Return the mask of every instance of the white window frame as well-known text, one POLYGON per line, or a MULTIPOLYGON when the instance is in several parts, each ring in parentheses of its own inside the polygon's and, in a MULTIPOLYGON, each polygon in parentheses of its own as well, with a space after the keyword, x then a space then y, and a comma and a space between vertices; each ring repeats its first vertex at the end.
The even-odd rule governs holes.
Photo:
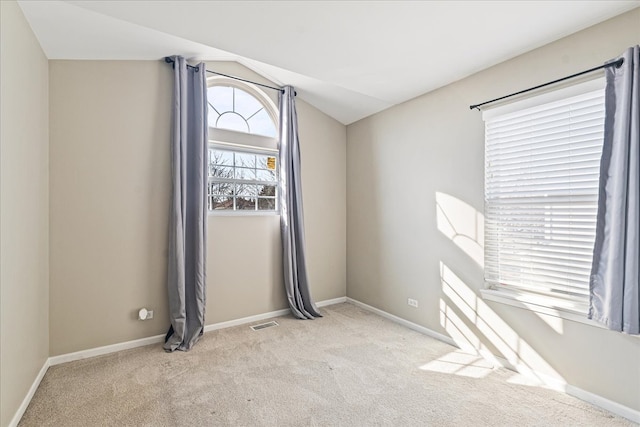
MULTIPOLYGON (((280 214, 279 199, 280 188, 279 181, 279 136, 271 137, 209 126, 208 133, 209 148, 226 151, 264 155, 276 156, 276 210, 209 210, 208 214, 212 216, 272 216, 280 214)), ((278 133, 278 110, 271 98, 255 85, 222 76, 213 76, 207 79, 208 87, 215 86, 230 86, 244 91, 254 97, 262 104, 272 120, 278 133)), ((240 180, 231 180, 249 184, 263 185, 267 182, 240 180)))
MULTIPOLYGON (((234 204, 234 209, 208 210, 210 214, 226 216, 233 215, 279 215, 279 194, 278 169, 277 152, 270 150, 266 150, 250 149, 242 147, 231 147, 227 144, 209 144, 209 149, 224 151, 231 153, 254 154, 259 155, 276 157, 275 181, 248 180, 233 178, 208 178, 209 183, 227 183, 247 185, 272 185, 276 187, 276 191, 274 199, 275 203, 275 210, 251 210, 235 209, 235 201, 234 204)), ((236 166, 230 166, 231 168, 236 169, 236 166)), ((256 199, 262 198, 257 196, 256 199)))
MULTIPOLYGON (((485 282, 485 288, 481 290, 481 295, 484 299, 497 302, 540 313, 554 316, 595 326, 602 327, 601 325, 587 318, 588 301, 582 301, 567 299, 560 299, 513 289, 495 288, 491 283, 485 282)), ((489 109, 483 112, 483 118, 485 122, 495 118, 549 103, 566 99, 598 90, 604 90, 605 83, 603 78, 599 78, 556 90, 508 104, 489 109)), ((485 234, 492 232, 485 227, 485 234)), ((490 237, 486 235, 485 242, 490 237)))

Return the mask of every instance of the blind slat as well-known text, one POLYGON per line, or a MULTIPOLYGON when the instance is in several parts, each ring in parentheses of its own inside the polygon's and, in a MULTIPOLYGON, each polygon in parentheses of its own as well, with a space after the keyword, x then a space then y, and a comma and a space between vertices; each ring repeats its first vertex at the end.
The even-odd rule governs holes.
POLYGON ((596 91, 487 120, 485 134, 485 280, 497 288, 563 298, 584 304, 589 292, 589 279, 595 235, 599 178, 599 166, 602 148, 604 113, 604 90, 596 91))

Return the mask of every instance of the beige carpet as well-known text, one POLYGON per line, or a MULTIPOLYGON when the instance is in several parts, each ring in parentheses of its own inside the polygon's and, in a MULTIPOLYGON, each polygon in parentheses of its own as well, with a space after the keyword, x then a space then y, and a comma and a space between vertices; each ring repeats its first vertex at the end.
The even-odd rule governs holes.
POLYGON ((164 353, 160 344, 51 367, 44 378, 21 422, 20 426, 373 426, 627 426, 633 423, 564 394, 541 388, 518 384, 523 379, 512 371, 492 368, 484 361, 349 304, 339 304, 322 309, 325 318, 309 321, 296 320, 289 316, 278 318, 279 326, 254 332, 246 325, 208 333, 190 353, 164 353))

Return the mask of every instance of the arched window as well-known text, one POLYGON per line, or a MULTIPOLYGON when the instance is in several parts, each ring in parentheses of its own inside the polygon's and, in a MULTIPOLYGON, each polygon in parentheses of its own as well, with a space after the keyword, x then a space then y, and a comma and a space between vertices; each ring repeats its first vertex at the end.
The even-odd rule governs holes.
POLYGON ((209 79, 209 85, 207 93, 209 134, 209 168, 208 207, 210 212, 277 212, 278 176, 277 156, 278 152, 277 125, 277 110, 273 101, 254 85, 226 78, 214 77, 209 79))
POLYGON ((224 86, 216 85, 208 87, 208 99, 209 109, 208 114, 209 126, 220 129, 225 129, 252 134, 261 135, 274 138, 276 137, 276 127, 273 119, 269 114, 267 107, 256 98, 244 90, 234 86, 224 86))

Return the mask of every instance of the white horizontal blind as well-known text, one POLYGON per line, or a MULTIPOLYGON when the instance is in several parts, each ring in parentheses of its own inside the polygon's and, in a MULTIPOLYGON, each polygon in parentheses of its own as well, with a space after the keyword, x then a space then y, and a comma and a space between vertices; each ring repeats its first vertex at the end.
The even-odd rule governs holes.
POLYGON ((576 308, 588 301, 589 280, 595 236, 600 160, 602 149, 604 118, 604 90, 600 89, 576 96, 503 115, 492 117, 486 120, 485 168, 485 280, 490 288, 521 294, 533 294, 538 297, 552 297, 577 303, 576 308))

